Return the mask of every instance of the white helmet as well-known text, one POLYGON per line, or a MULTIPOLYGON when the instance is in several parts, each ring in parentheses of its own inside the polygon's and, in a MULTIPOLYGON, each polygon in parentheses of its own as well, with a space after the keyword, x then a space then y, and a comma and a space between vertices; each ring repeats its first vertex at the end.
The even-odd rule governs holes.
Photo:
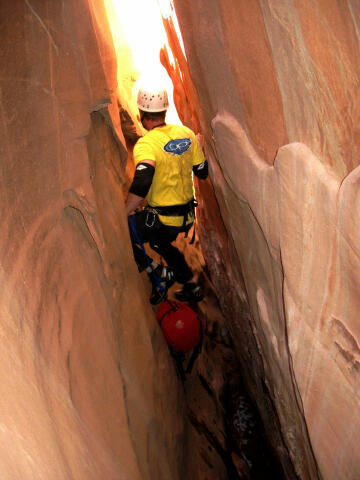
POLYGON ((151 89, 140 87, 137 98, 137 106, 140 110, 148 112, 158 112, 167 110, 169 106, 168 96, 167 92, 165 88, 155 89, 151 89))

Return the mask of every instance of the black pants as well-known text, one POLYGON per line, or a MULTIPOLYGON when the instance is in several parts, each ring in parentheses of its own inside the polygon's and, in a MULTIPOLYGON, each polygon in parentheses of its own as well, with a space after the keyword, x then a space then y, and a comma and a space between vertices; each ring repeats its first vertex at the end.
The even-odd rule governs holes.
MULTIPOLYGON (((192 224, 186 226, 186 229, 179 227, 167 226, 161 223, 157 216, 149 218, 147 209, 134 213, 134 222, 137 235, 142 243, 149 243, 151 248, 163 257, 168 265, 175 271, 176 280, 180 283, 185 283, 192 278, 193 274, 185 260, 184 256, 172 243, 177 237, 179 233, 190 230, 192 224)), ((130 234, 135 260, 140 271, 144 270, 148 265, 148 261, 145 256, 131 227, 129 218, 129 226, 130 234)), ((151 258, 148 259, 152 262, 151 258)))

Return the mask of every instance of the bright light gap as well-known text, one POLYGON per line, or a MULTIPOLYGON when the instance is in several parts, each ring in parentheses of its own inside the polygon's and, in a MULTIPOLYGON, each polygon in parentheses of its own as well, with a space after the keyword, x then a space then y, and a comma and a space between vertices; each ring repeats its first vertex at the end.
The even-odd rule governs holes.
POLYGON ((170 106, 167 115, 167 123, 181 123, 172 100, 173 96, 173 85, 165 69, 160 62, 160 49, 166 45, 171 63, 174 64, 174 59, 168 44, 165 30, 163 25, 162 16, 166 18, 171 17, 184 52, 180 31, 172 1, 173 0, 132 0, 128 2, 121 0, 104 0, 107 11, 118 61, 118 70, 119 96, 123 102, 127 96, 127 108, 131 113, 136 115, 136 102, 137 86, 140 82, 155 83, 166 88, 169 92, 170 106))

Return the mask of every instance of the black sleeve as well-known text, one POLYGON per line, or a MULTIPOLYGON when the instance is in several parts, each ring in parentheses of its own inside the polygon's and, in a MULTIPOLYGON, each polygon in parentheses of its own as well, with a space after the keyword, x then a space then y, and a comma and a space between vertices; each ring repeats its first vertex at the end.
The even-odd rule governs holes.
POLYGON ((129 192, 134 194, 140 197, 145 198, 151 186, 154 173, 155 173, 155 167, 151 165, 146 163, 140 162, 136 168, 135 175, 131 186, 129 192))
POLYGON ((206 160, 200 164, 195 166, 193 166, 193 171, 196 177, 200 178, 201 179, 206 179, 208 175, 208 161, 206 160))

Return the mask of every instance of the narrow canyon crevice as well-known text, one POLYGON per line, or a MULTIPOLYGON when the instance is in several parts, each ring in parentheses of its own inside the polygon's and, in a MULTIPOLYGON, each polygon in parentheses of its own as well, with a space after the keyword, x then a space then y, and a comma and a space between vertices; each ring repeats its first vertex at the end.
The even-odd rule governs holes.
POLYGON ((62 3, 45 0, 3 0, 0 5, 0 135, 0 199, 1 203, 0 274, 1 347, 0 376, 0 478, 7 480, 241 479, 358 480, 360 469, 358 446, 360 439, 359 390, 359 229, 360 67, 360 10, 356 0, 303 2, 174 0, 173 14, 162 19, 168 42, 159 57, 174 87, 174 100, 181 122, 205 136, 205 148, 210 167, 210 179, 195 185, 197 200, 197 239, 193 247, 185 239, 178 242, 205 288, 206 298, 194 307, 208 327, 202 352, 187 380, 181 383, 148 299, 150 286, 133 261, 124 203, 133 173, 131 151, 141 132, 132 90, 138 75, 121 25, 121 12, 112 1, 70 0, 62 3), (174 14, 180 25, 182 45, 174 14))
MULTIPOLYGON (((183 478, 232 479, 242 479, 285 478, 281 465, 267 438, 261 419, 254 404, 249 397, 242 379, 242 369, 228 328, 211 281, 209 269, 204 260, 197 234, 194 245, 190 245, 190 239, 180 235, 176 243, 185 256, 188 262, 204 289, 205 298, 199 305, 191 304, 206 326, 206 333, 200 357, 198 358, 190 375, 187 375, 183 384, 187 426, 184 443, 184 467, 183 478)), ((127 146, 130 177, 133 173, 132 159, 133 135, 124 134, 127 146)), ((149 249, 149 254, 159 262, 163 261, 158 255, 149 249)), ((170 299, 174 297, 175 285, 169 292, 170 299)), ((269 415, 274 416, 274 411, 269 404, 269 415)), ((195 228, 202 228, 199 219, 195 228)), ((148 284, 145 302, 150 293, 148 284)), ((190 354, 185 359, 185 365, 189 362, 190 354)), ((264 388, 264 397, 269 395, 264 388)), ((245 322, 247 316, 242 311, 245 322)), ((155 313, 158 307, 153 307, 155 313)))

